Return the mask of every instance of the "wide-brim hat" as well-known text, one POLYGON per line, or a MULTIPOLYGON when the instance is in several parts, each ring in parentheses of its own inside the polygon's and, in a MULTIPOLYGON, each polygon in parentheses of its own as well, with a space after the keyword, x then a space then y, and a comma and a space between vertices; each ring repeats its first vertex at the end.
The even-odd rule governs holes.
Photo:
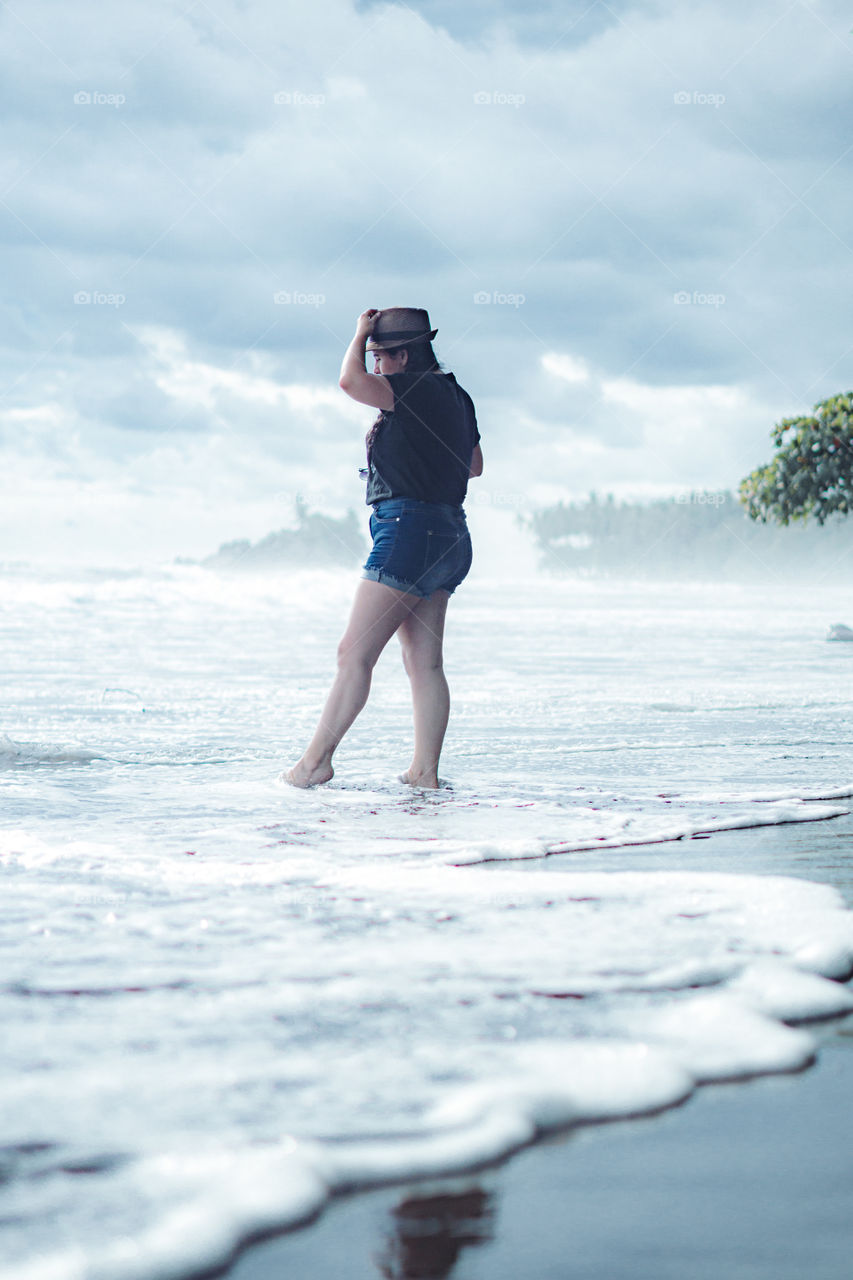
POLYGON ((437 333, 437 329, 431 329, 428 313, 425 309, 398 307, 382 309, 376 318, 372 332, 367 341, 367 350, 383 350, 418 341, 431 341, 437 333))

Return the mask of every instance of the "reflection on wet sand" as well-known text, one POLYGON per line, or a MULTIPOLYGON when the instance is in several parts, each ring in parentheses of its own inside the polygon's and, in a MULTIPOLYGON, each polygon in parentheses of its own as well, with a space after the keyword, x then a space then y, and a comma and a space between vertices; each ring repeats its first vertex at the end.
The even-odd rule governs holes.
POLYGON ((392 1210, 393 1221, 383 1253, 376 1259, 381 1275, 388 1280, 441 1280, 450 1276, 461 1253, 468 1246, 475 1246, 491 1241, 494 1212, 491 1195, 478 1186, 457 1194, 447 1194, 405 1199, 392 1210))

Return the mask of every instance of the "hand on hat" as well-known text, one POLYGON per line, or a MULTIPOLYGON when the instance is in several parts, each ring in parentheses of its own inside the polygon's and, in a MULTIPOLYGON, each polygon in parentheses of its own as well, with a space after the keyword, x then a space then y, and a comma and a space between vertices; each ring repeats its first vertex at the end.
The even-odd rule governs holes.
POLYGON ((360 315, 357 322, 356 333, 361 336, 366 337, 372 334, 376 320, 381 312, 377 309, 368 309, 360 315))

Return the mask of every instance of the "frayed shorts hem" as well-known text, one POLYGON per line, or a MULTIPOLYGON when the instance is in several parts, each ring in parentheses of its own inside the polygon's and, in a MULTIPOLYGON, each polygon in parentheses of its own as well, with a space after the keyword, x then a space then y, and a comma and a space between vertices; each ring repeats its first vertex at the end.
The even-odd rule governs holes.
MULTIPOLYGON (((365 568, 362 573, 362 578, 370 581, 374 581, 411 595, 427 600, 434 592, 428 593, 416 584, 404 581, 389 574, 382 569, 369 569, 365 568)), ((433 590, 445 590, 450 596, 456 588, 438 587, 433 590)))
POLYGON ((471 542, 462 509, 410 499, 389 499, 376 504, 370 519, 370 531, 373 544, 363 568, 363 577, 420 599, 429 599, 435 590, 446 590, 449 596, 466 576, 471 566, 471 542))

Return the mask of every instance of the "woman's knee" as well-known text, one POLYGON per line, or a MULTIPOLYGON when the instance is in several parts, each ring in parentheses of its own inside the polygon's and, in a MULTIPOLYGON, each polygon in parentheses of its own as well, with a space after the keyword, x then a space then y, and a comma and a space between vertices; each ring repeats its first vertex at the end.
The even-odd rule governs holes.
POLYGON ((404 667, 410 679, 428 673, 443 669, 443 655, 441 646, 408 642, 404 640, 402 644, 402 655, 404 667))
POLYGON ((337 666, 340 671, 371 672, 376 662, 378 655, 373 654, 364 644, 361 640, 345 635, 339 643, 337 653, 337 666))

